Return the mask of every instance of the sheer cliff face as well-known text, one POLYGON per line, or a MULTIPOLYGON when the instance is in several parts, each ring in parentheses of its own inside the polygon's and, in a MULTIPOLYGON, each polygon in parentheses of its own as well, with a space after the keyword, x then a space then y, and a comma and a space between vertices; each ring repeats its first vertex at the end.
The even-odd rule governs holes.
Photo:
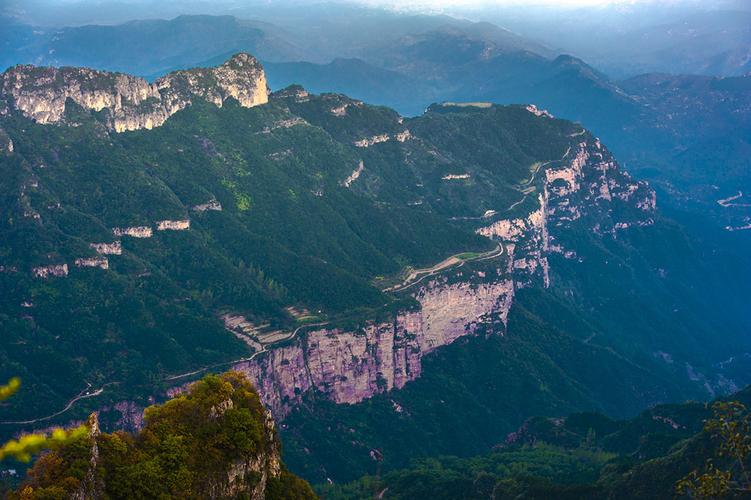
POLYGON ((323 328, 311 331, 292 345, 272 350, 234 368, 247 374, 257 385, 264 401, 278 418, 284 418, 308 390, 315 390, 339 404, 353 404, 383 392, 399 388, 420 376, 423 357, 436 349, 450 344, 463 336, 475 334, 481 324, 485 331, 503 335, 516 288, 531 286, 550 286, 552 254, 582 262, 577 253, 576 241, 567 239, 568 232, 575 228, 587 230, 606 238, 616 238, 619 232, 636 225, 652 224, 655 210, 654 192, 644 183, 634 181, 618 167, 611 155, 597 140, 590 137, 572 146, 561 161, 539 172, 538 208, 518 219, 499 219, 477 229, 479 233, 504 244, 505 255, 494 264, 497 269, 456 272, 452 279, 440 278, 429 281, 413 294, 420 304, 420 310, 400 313, 391 323, 370 324, 357 332, 323 328))
MULTIPOLYGON (((412 293, 420 307, 399 312, 389 322, 372 322, 354 330, 322 325, 276 345, 235 367, 253 378, 263 399, 278 418, 282 418, 310 391, 318 391, 337 403, 351 404, 405 385, 421 375, 423 357, 470 334, 503 334, 516 289, 555 284, 555 265, 562 257, 579 263, 587 254, 578 248, 584 232, 603 238, 616 238, 631 227, 652 224, 655 210, 654 193, 646 184, 635 182, 617 166, 612 156, 597 139, 573 124, 555 121, 537 108, 473 111, 464 118, 463 111, 435 110, 420 118, 404 119, 391 111, 376 110, 341 96, 313 96, 293 87, 277 94, 268 107, 284 115, 282 121, 254 123, 252 141, 274 140, 272 155, 298 155, 300 164, 311 163, 309 146, 274 132, 298 125, 327 131, 332 143, 325 147, 343 147, 353 155, 346 158, 346 169, 336 170, 336 185, 380 205, 379 192, 413 174, 417 188, 394 191, 393 200, 407 201, 417 199, 438 205, 441 196, 464 190, 445 206, 455 214, 480 208, 464 201, 495 193, 498 185, 518 185, 521 199, 494 201, 465 222, 468 228, 503 245, 503 255, 436 273, 401 293, 412 293), (543 154, 531 153, 518 161, 523 177, 495 168, 497 153, 519 147, 521 139, 499 139, 487 165, 485 157, 459 154, 463 151, 507 135, 517 127, 526 127, 530 136, 554 139, 555 147, 543 154), (468 136, 455 140, 458 132, 487 128, 479 139, 468 136), (401 164, 397 182, 384 167, 401 164), (439 176, 440 188, 430 187, 432 175, 439 176)), ((174 72, 152 83, 132 76, 72 68, 52 69, 18 65, 0 76, 0 114, 17 111, 42 123, 64 123, 67 99, 87 109, 101 112, 114 132, 156 127, 198 98, 220 106, 231 97, 247 108, 268 101, 264 71, 254 58, 241 53, 219 67, 174 72)), ((118 273, 117 257, 132 250, 118 241, 99 239, 87 243, 97 254, 112 256, 105 259, 91 256, 74 261, 71 274, 80 266, 118 273)), ((201 224, 192 225, 188 219, 160 219, 154 226, 116 226, 112 235, 159 240, 159 231, 202 231, 201 224)), ((233 217, 232 199, 201 191, 200 196, 184 203, 195 214, 225 210, 224 216, 233 217)), ((32 268, 38 278, 68 277, 68 266, 57 264, 32 268)), ((20 156, 7 134, 0 130, 0 153, 20 156)), ((115 408, 123 415, 123 425, 140 425, 130 405, 115 408)), ((163 179, 177 194, 187 190, 175 178, 163 179)), ((270 218, 264 222, 291 225, 292 219, 270 218)), ((316 174, 315 196, 325 198, 316 174)), ((219 194, 226 186, 224 180, 213 189, 219 194)), ((26 213, 40 221, 39 213, 30 209, 26 213)), ((268 145, 257 142, 259 151, 268 145)), ((311 147, 326 149, 315 142, 311 147)))
POLYGON ((107 125, 117 132, 158 127, 176 112, 191 104, 193 99, 200 98, 220 106, 229 98, 235 98, 243 107, 250 107, 268 102, 268 90, 265 74, 259 62, 251 56, 243 53, 234 56, 219 67, 194 69, 170 73, 151 84, 144 79, 129 75, 79 68, 54 68, 23 65, 11 68, 0 76, 0 102, 0 114, 14 109, 40 123, 60 123, 64 118, 66 102, 69 98, 83 108, 95 111, 106 111, 107 125))
POLYGON ((235 365, 234 369, 246 373, 256 383, 264 401, 272 410, 277 418, 282 418, 295 406, 306 391, 314 389, 324 394, 337 403, 356 403, 382 392, 401 387, 420 376, 423 357, 437 348, 450 344, 460 337, 471 334, 482 324, 496 325, 497 330, 502 331, 513 297, 514 289, 512 280, 500 279, 494 282, 482 284, 435 282, 421 289, 416 297, 420 303, 420 310, 399 313, 393 322, 368 325, 361 330, 321 329, 310 332, 296 344, 272 350, 259 358, 235 365))
POLYGON ((568 259, 581 259, 576 250, 576 238, 569 238, 570 229, 583 229, 601 236, 617 238, 619 232, 634 226, 653 225, 656 211, 656 194, 645 182, 635 181, 619 167, 608 150, 595 138, 588 137, 569 148, 561 161, 538 173, 541 187, 538 197, 539 207, 526 216, 513 219, 499 219, 477 229, 477 233, 503 243, 510 257, 508 271, 514 275, 518 286, 530 286, 534 277, 541 276, 543 286, 549 287, 551 282, 549 256, 557 253, 568 259))

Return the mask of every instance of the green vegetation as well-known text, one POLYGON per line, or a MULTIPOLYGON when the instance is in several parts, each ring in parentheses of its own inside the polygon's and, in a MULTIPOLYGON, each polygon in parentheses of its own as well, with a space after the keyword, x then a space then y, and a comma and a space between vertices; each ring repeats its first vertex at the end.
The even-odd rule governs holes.
MULTIPOLYGON (((617 254, 613 251, 601 256, 597 247, 589 247, 586 269, 559 258, 550 266, 556 273, 553 279, 566 281, 561 290, 530 288, 517 291, 505 335, 489 334, 493 329, 481 329, 475 336, 462 339, 424 358, 420 378, 389 394, 379 395, 355 405, 336 405, 319 396, 307 398, 304 405, 285 420, 285 459, 292 469, 313 483, 321 483, 328 477, 338 483, 376 472, 376 465, 368 454, 371 449, 381 449, 383 472, 409 466, 411 460, 444 455, 471 456, 481 454, 502 442, 531 415, 558 417, 581 411, 593 411, 624 419, 663 401, 705 400, 706 390, 686 377, 686 365, 674 359, 671 363, 651 353, 637 354, 639 346, 659 341, 670 352, 690 352, 694 341, 704 354, 721 346, 709 342, 710 331, 701 333, 697 327, 709 318, 694 318, 691 329, 671 311, 655 311, 670 293, 684 292, 681 288, 668 289, 665 283, 624 281, 623 276, 650 276, 643 268, 624 271, 625 262, 599 265, 617 254), (640 360, 638 368, 621 353, 640 360), (635 290, 644 290, 643 297, 634 298, 635 290), (575 290, 574 298, 566 290, 575 290), (647 316, 656 323, 647 324, 647 316), (590 311, 585 319, 582 310, 590 311)), ((742 357, 729 375, 743 381, 748 366, 742 357)), ((638 254, 626 253, 632 266, 639 262, 638 254)), ((684 438, 700 430, 702 425, 691 428, 684 438)), ((679 245, 671 248, 686 255, 679 245)), ((649 443, 661 447, 659 439, 649 443)), ((493 260, 476 264, 493 265, 493 260)), ((666 425, 654 422, 658 428, 666 425)))
POLYGON ((671 498, 674 492, 681 498, 740 498, 748 492, 748 478, 744 470, 750 465, 748 444, 751 438, 748 426, 749 413, 744 404, 732 399, 751 400, 751 386, 728 400, 717 401, 712 407, 696 403, 658 406, 633 419, 617 421, 596 413, 582 413, 559 419, 539 418, 530 419, 491 453, 470 458, 442 457, 417 460, 407 468, 388 472, 380 476, 367 476, 347 484, 318 486, 321 495, 328 499, 353 499, 376 495, 386 499, 432 498, 441 499, 525 498, 618 499, 622 498, 657 499, 671 498), (681 480, 682 475, 693 468, 703 469, 705 460, 709 460, 708 469, 702 475, 695 470, 681 480))
MULTIPOLYGON (((52 431, 49 435, 42 433, 25 434, 18 439, 12 440, 7 442, 0 447, 0 462, 10 458, 22 462, 29 462, 33 455, 45 449, 56 449, 78 439, 86 433, 86 426, 81 426, 68 430, 57 428, 52 431)), ((18 377, 14 377, 5 385, 0 386, 0 402, 10 397, 18 391, 21 386, 21 382, 18 377)))
POLYGON ((0 158, 0 208, 0 266, 13 272, 0 272, 0 326, 6 338, 0 350, 0 376, 20 375, 32 390, 19 395, 18 404, 0 408, 0 421, 32 420, 56 413, 88 385, 106 390, 98 397, 79 401, 63 418, 82 418, 88 411, 126 399, 140 399, 161 389, 166 376, 249 355, 246 346, 223 329, 219 313, 234 310, 257 324, 269 322, 275 328, 294 329, 296 322, 283 308, 298 303, 328 319, 342 317, 350 325, 389 315, 405 302, 385 294, 371 283, 376 276, 395 276, 405 267, 426 268, 456 253, 490 251, 494 244, 474 233, 474 228, 447 220, 455 214, 476 214, 516 199, 515 186, 531 164, 560 157, 568 143, 569 123, 538 120, 522 109, 493 107, 481 113, 432 114, 400 124, 398 115, 387 108, 351 105, 345 118, 332 116, 330 108, 351 100, 341 96, 319 96, 301 104, 281 93, 264 106, 247 109, 230 102, 221 108, 199 101, 155 129, 119 134, 102 132, 100 116, 69 104, 65 119, 77 127, 39 125, 13 114, 2 119, 2 127, 17 145, 13 154, 0 158), (148 239, 122 237, 123 255, 108 255, 109 270, 74 267, 75 259, 97 255, 88 244, 114 242, 112 227, 153 226, 162 219, 191 219, 190 231, 157 231, 148 239), (387 131, 394 134, 407 128, 425 138, 401 143, 393 140, 373 148, 354 148, 353 141, 387 131), (446 184, 440 177, 454 168, 472 170, 475 180, 470 193, 446 184), (67 278, 33 279, 32 267, 63 263, 70 267, 67 278), (365 172, 349 189, 340 184, 363 160, 365 172), (224 210, 199 212, 191 208, 216 199, 224 210), (274 124, 302 116, 307 123, 274 128, 274 124), (450 161, 432 155, 442 149, 450 161), (467 141, 483 146, 467 149, 467 141))
MULTIPOLYGON (((119 425, 114 404, 129 399, 141 404, 170 385, 167 377, 249 356, 248 347, 225 330, 219 315, 228 312, 242 314, 252 323, 290 332, 299 325, 287 306, 303 307, 334 326, 358 328, 368 321, 390 321, 396 311, 416 306, 413 299, 383 292, 373 284, 377 277, 392 279, 406 269, 426 269, 457 253, 469 257, 492 250, 495 244, 474 233, 487 210, 502 211, 523 199, 519 187, 530 179, 530 166, 558 161, 571 145, 595 139, 573 122, 537 117, 520 106, 432 107, 421 117, 401 119, 392 109, 368 106, 336 94, 296 99, 297 88, 273 94, 267 105, 246 109, 229 100, 222 108, 198 101, 154 130, 114 134, 102 127, 101 116, 68 105, 65 125, 41 126, 13 113, 0 119, 16 149, 0 159, 0 331, 0 377, 21 376, 28 388, 10 405, 0 407, 1 432, 8 435, 25 428, 84 418, 89 411, 109 406, 101 415, 103 427, 119 425), (152 238, 122 237, 123 255, 109 255, 109 269, 77 268, 74 259, 96 255, 89 243, 114 242, 112 227, 154 225, 163 219, 191 219, 188 231, 155 231, 152 238), (70 267, 67 278, 32 278, 35 266, 64 263, 70 267), (384 133, 391 139, 364 149, 354 142, 384 133), (363 171, 348 187, 342 184, 363 162, 363 171), (81 394, 87 395, 59 416, 51 417, 81 394), (460 183, 443 180, 448 174, 468 174, 460 183), (198 210, 212 201, 223 210, 198 210), (395 136, 408 130, 413 138, 400 141, 395 136)), ((588 409, 623 419, 659 402, 708 398, 708 390, 748 382, 746 358, 730 356, 748 351, 748 280, 736 288, 729 275, 744 276, 748 259, 725 262, 710 241, 695 241, 679 226, 655 214, 654 225, 605 234, 635 203, 591 203, 565 231, 555 231, 555 245, 577 252, 574 259, 550 252, 551 288, 518 286, 507 327, 486 327, 423 360, 419 378, 399 390, 353 405, 336 405, 315 392, 285 422, 286 462, 306 479, 348 481, 375 470, 370 450, 382 450, 384 472, 409 466, 410 460, 442 455, 471 456, 486 452, 531 415, 559 416, 588 409)), ((477 259, 441 276, 453 281, 473 270, 500 275, 508 262, 477 259)), ((537 209, 537 196, 527 196, 511 217, 537 209)))
POLYGON ((456 257, 457 259, 464 260, 475 259, 482 255, 481 253, 475 252, 462 252, 464 253, 457 254, 456 257))
POLYGON ((693 471, 679 481, 676 485, 677 494, 701 498, 712 498, 747 495, 751 493, 751 478, 748 469, 751 464, 751 413, 744 404, 736 401, 718 401, 712 405, 713 415, 704 425, 704 433, 710 435, 717 444, 715 456, 707 460, 703 473, 698 470, 693 471))
POLYGON ((76 495, 86 498, 172 498, 179 499, 221 497, 249 498, 263 495, 270 499, 311 499, 316 497, 308 484, 290 474, 279 460, 280 446, 273 428, 256 392, 242 375, 232 372, 219 376, 208 376, 192 385, 189 391, 160 406, 147 408, 144 428, 136 437, 123 432, 104 434, 97 433, 96 419, 90 420, 92 431, 42 456, 29 472, 26 480, 10 498, 35 499, 66 498, 76 495))
POLYGON ((353 483, 319 487, 321 496, 328 499, 360 499, 383 493, 382 498, 399 499, 433 498, 439 500, 498 498, 565 498, 578 499, 594 496, 599 490, 593 483, 597 478, 599 470, 614 455, 607 453, 582 449, 570 450, 544 444, 538 444, 466 459, 454 457, 442 457, 421 460, 413 464, 409 469, 390 472, 379 478, 368 476, 353 483))

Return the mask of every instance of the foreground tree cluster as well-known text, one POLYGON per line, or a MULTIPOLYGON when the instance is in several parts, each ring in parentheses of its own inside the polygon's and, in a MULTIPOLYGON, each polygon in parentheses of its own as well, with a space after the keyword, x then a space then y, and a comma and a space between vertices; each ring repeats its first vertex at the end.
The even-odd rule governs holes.
POLYGON ((211 375, 193 384, 187 392, 159 406, 152 406, 145 411, 145 427, 135 436, 121 431, 110 434, 100 432, 96 415, 90 417, 85 432, 77 432, 62 443, 49 443, 52 448, 38 458, 20 487, 8 497, 12 499, 117 498, 127 499, 140 498, 267 498, 304 499, 316 497, 307 483, 288 472, 281 461, 280 446, 272 419, 261 403, 258 394, 243 375, 231 372, 220 376, 211 375))

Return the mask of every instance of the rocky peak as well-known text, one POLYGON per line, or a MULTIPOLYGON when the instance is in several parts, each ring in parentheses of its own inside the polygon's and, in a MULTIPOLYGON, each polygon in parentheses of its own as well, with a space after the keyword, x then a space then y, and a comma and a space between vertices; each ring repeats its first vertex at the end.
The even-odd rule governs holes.
POLYGON ((173 114, 191 104, 193 99, 200 98, 220 106, 229 98, 235 98, 241 106, 250 107, 266 103, 269 93, 264 71, 260 63, 251 55, 240 52, 218 67, 176 71, 150 83, 140 77, 85 68, 65 67, 61 68, 18 65, 0 75, 0 114, 15 110, 40 123, 58 123, 64 120, 66 101, 70 99, 85 109, 96 111, 106 110, 106 124, 113 130, 120 132, 160 126, 173 114))

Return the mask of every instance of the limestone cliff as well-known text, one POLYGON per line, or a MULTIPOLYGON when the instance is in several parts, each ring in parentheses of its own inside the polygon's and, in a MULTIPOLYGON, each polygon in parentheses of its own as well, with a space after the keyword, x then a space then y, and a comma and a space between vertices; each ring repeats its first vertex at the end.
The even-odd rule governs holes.
POLYGON ((400 312, 392 322, 368 325, 357 331, 321 328, 311 331, 291 345, 270 350, 249 361, 237 364, 234 369, 244 372, 256 383, 263 400, 278 418, 284 418, 308 390, 316 390, 337 403, 352 404, 389 390, 399 388, 420 376, 423 358, 437 348, 450 344, 461 337, 474 334, 480 325, 489 325, 488 331, 503 333, 516 288, 537 285, 547 287, 551 284, 550 258, 556 254, 568 259, 579 259, 574 243, 567 238, 570 229, 583 228, 605 237, 617 238, 619 230, 652 224, 656 206, 654 191, 645 183, 635 181, 619 168, 612 156, 596 138, 575 143, 562 158, 537 172, 538 207, 525 216, 515 219, 502 219, 491 213, 492 222, 477 229, 478 233, 504 244, 506 263, 497 263, 494 270, 458 273, 452 281, 445 277, 425 282, 413 293, 420 305, 419 310, 400 312))
POLYGON ((473 334, 481 323, 495 325, 497 330, 502 330, 513 299, 514 287, 512 280, 499 279, 492 282, 479 284, 435 282, 421 289, 416 295, 421 306, 419 310, 399 313, 393 322, 366 325, 362 330, 318 329, 310 332, 297 343, 272 350, 253 360, 235 365, 233 369, 246 373, 256 384, 264 402, 271 408, 277 418, 282 418, 299 402, 306 391, 316 389, 338 403, 356 403, 382 392, 401 387, 420 376, 423 357, 438 348, 450 344, 462 336, 473 334))
POLYGON ((633 226, 653 225, 656 208, 655 192, 644 182, 635 181, 619 167, 610 153, 597 139, 582 141, 568 149, 564 157, 536 174, 539 178, 538 208, 524 216, 511 219, 500 218, 477 229, 477 233, 503 243, 509 253, 509 272, 514 274, 517 285, 531 285, 533 276, 541 276, 545 287, 550 286, 550 268, 548 256, 559 253, 568 259, 578 259, 574 241, 569 241, 568 230, 577 227, 599 234, 617 238, 619 232, 633 226))
POLYGON ((105 113, 107 126, 118 132, 159 127, 172 115, 190 105, 193 99, 199 98, 220 106, 229 98, 235 98, 241 106, 250 107, 266 103, 268 99, 268 89, 263 68, 255 58, 245 53, 239 53, 220 66, 212 68, 199 68, 173 72, 151 83, 141 78, 125 74, 70 67, 57 68, 21 65, 10 68, 0 76, 0 115, 16 110, 40 123, 58 123, 63 120, 68 99, 86 109, 105 113))

